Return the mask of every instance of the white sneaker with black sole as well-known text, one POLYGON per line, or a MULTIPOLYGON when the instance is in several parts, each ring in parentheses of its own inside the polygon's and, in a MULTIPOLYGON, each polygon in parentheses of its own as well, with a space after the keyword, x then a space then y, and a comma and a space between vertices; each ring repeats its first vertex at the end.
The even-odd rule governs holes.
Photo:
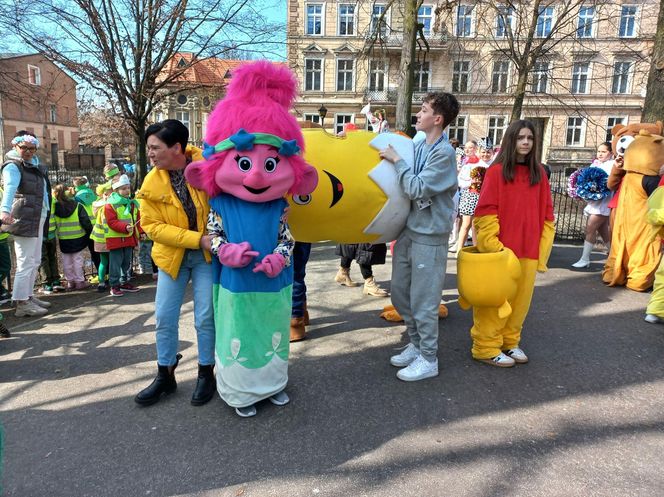
POLYGON ((438 376, 438 363, 437 358, 433 363, 423 358, 421 354, 418 354, 417 358, 411 362, 408 366, 402 369, 397 372, 397 378, 403 381, 417 381, 433 377, 438 376))

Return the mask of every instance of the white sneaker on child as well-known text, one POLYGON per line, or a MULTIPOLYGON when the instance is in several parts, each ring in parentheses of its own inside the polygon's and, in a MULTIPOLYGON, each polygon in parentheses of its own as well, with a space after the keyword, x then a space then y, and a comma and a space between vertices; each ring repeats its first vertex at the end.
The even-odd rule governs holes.
POLYGON ((516 347, 502 352, 513 359, 517 364, 523 364, 527 363, 529 359, 525 353, 521 348, 516 347))
POLYGON ((390 358, 390 362, 393 366, 402 368, 407 366, 413 362, 420 354, 420 351, 410 342, 399 354, 395 355, 390 358))
POLYGON ((433 377, 438 376, 438 362, 436 358, 434 362, 427 361, 420 353, 415 360, 411 362, 408 366, 402 369, 397 372, 397 377, 403 381, 417 381, 433 377))

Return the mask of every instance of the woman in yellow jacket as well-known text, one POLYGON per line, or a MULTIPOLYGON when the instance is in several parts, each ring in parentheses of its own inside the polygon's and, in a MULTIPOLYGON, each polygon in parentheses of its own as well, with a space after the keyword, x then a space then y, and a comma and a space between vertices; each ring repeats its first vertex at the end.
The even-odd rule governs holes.
POLYGON ((148 127, 145 134, 149 158, 154 167, 146 177, 139 192, 141 221, 143 230, 154 242, 152 257, 159 270, 155 303, 157 357, 158 371, 156 379, 135 397, 136 404, 146 406, 158 402, 162 395, 173 393, 177 387, 174 372, 182 355, 177 352, 178 342, 179 318, 186 288, 191 279, 193 285, 194 317, 198 346, 198 379, 191 401, 192 405, 202 405, 211 400, 216 390, 216 382, 213 374, 215 337, 212 296, 213 275, 209 250, 210 238, 204 234, 209 210, 207 194, 186 184, 184 171, 189 161, 185 153, 188 136, 188 129, 178 120, 166 120, 148 127))

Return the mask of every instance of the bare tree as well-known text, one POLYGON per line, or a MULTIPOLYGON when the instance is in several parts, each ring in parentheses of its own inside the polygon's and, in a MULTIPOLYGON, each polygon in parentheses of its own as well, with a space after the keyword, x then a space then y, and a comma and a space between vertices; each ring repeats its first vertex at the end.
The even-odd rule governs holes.
POLYGON ((134 134, 136 143, 137 183, 141 183, 146 171, 146 152, 143 134, 154 105, 169 93, 162 91, 192 65, 209 56, 223 57, 238 50, 268 51, 275 46, 274 35, 276 27, 263 16, 261 0, 34 0, 28 3, 12 0, 2 0, 5 14, 0 21, 0 28, 19 37, 24 44, 42 53, 101 94, 127 122, 134 134), (175 55, 184 51, 193 53, 191 64, 174 68, 165 75, 164 70, 175 55), (27 18, 39 21, 26 23, 15 20, 27 18))
POLYGON ((664 120, 664 0, 660 0, 657 28, 650 69, 647 86, 647 90, 642 117, 642 122, 654 122, 658 120, 664 120))

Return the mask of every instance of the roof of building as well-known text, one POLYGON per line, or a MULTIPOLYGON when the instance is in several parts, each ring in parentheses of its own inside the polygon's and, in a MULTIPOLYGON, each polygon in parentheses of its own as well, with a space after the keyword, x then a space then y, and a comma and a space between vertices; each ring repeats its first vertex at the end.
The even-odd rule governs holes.
POLYGON ((186 83, 203 86, 214 85, 224 85, 228 83, 231 77, 232 71, 239 65, 246 61, 239 60, 221 59, 213 57, 202 59, 197 59, 192 53, 182 52, 174 55, 168 62, 162 71, 162 75, 170 75, 179 71, 183 71, 174 77, 172 83, 177 84, 186 83))

